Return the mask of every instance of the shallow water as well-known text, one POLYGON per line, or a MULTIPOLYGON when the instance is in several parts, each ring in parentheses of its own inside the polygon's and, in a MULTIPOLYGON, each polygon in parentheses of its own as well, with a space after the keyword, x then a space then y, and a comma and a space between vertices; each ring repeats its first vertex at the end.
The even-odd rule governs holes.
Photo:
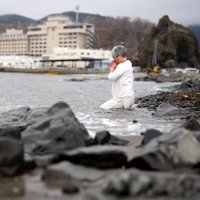
MULTIPOLYGON (((0 102, 0 111, 2 112, 22 106, 29 106, 33 108, 40 107, 48 107, 59 101, 63 101, 69 104, 72 109, 79 120, 85 125, 91 136, 94 136, 97 131, 106 130, 110 131, 110 133, 117 135, 137 135, 149 128, 155 128, 162 131, 162 130, 167 131, 177 126, 179 122, 166 121, 157 119, 152 117, 151 113, 145 109, 140 109, 136 107, 134 111, 120 110, 115 110, 105 111, 98 108, 102 103, 111 98, 111 84, 107 79, 107 75, 54 75, 36 74, 14 73, 0 73, 0 91, 1 95, 0 102), (133 123, 133 119, 137 121, 137 123, 133 123)), ((135 98, 139 97, 160 92, 158 91, 168 90, 168 86, 173 85, 173 83, 159 83, 159 84, 152 82, 135 82, 134 91, 135 89, 135 98)))

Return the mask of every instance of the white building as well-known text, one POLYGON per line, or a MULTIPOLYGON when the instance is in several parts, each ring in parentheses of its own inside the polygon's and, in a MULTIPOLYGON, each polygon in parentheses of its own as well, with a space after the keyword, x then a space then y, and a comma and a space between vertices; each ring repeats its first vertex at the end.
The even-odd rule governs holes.
POLYGON ((93 45, 94 25, 86 23, 75 23, 71 21, 68 17, 64 16, 60 15, 62 16, 52 16, 48 17, 47 21, 42 24, 35 26, 28 27, 27 36, 28 34, 29 46, 29 53, 32 55, 39 55, 53 53, 53 51, 54 47, 58 47, 69 48, 73 49, 80 48, 91 49, 93 45))
POLYGON ((3 68, 35 68, 39 67, 39 65, 40 63, 35 61, 32 57, 22 56, 0 56, 0 67, 3 68))
POLYGON ((42 56, 42 60, 44 64, 44 65, 51 66, 59 66, 73 68, 71 67, 77 68, 81 68, 90 67, 91 62, 92 63, 94 68, 108 68, 108 63, 110 63, 112 59, 112 55, 110 50, 105 50, 99 49, 101 50, 87 49, 78 49, 80 48, 75 49, 71 49, 65 48, 55 47, 52 54, 46 54, 42 56))
POLYGON ((27 32, 28 33, 24 33, 23 30, 7 29, 5 33, 0 34, 0 55, 17 55, 40 56, 46 54, 53 53, 54 47, 69 48, 74 49, 78 48, 91 49, 93 45, 94 25, 86 23, 82 23, 72 22, 68 17, 60 15, 56 15, 54 16, 50 16, 44 23, 37 25, 28 27, 27 32))
POLYGON ((9 29, 7 29, 5 33, 1 34, 0 35, 0 55, 26 55, 28 51, 28 38, 26 34, 22 32, 24 31, 23 30, 9 29))

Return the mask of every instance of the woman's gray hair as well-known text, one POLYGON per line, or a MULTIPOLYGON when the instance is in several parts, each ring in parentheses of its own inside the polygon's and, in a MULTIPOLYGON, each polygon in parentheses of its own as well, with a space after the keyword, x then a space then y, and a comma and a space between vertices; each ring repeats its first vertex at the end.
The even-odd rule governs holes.
POLYGON ((118 46, 114 46, 111 52, 112 52, 112 56, 115 58, 116 57, 120 54, 123 56, 121 57, 125 57, 126 56, 126 52, 127 52, 125 47, 121 45, 116 45, 118 46))

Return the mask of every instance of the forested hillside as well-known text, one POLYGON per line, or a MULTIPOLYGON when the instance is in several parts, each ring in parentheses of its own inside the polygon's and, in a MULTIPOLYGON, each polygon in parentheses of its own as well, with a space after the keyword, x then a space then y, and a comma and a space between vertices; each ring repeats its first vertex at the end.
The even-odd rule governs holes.
POLYGON ((200 60, 200 56, 199 51, 197 38, 195 37, 194 33, 187 28, 170 20, 168 16, 163 16, 159 21, 158 25, 152 29, 150 34, 146 35, 144 40, 140 43, 139 47, 138 56, 138 60, 139 65, 144 66, 152 66, 152 59, 155 45, 155 41, 157 41, 157 64, 163 67, 184 67, 188 66, 193 67, 199 67, 200 60))
POLYGON ((188 27, 195 35, 196 36, 199 43, 199 48, 200 46, 200 25, 192 25, 188 27))

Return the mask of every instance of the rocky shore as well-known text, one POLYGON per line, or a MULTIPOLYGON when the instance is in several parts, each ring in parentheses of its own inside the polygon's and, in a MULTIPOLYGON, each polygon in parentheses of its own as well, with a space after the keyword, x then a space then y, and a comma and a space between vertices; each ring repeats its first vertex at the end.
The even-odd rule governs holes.
POLYGON ((64 102, 58 102, 48 108, 31 109, 30 107, 23 107, 0 114, 0 175, 1 179, 0 184, 0 199, 19 199, 28 200, 35 199, 44 200, 81 199, 86 200, 123 199, 127 200, 132 199, 200 199, 200 177, 199 173, 200 159, 200 113, 199 94, 200 82, 198 77, 193 77, 180 81, 183 82, 168 92, 162 93, 141 98, 136 101, 138 108, 143 107, 154 111, 153 117, 165 120, 172 120, 181 119, 184 121, 182 125, 168 132, 163 132, 153 129, 148 129, 139 136, 115 136, 106 131, 97 132, 95 137, 91 138, 85 127, 78 120, 68 104, 64 102))
MULTIPOLYGON (((180 85, 174 86, 170 92, 160 92, 159 94, 147 96, 146 97, 137 99, 136 102, 138 105, 138 107, 144 107, 150 110, 151 110, 155 111, 155 115, 159 114, 160 117, 164 117, 164 116, 160 116, 160 110, 164 105, 165 109, 172 109, 172 114, 168 113, 173 119, 182 118, 184 119, 193 117, 198 118, 200 117, 200 75, 198 74, 192 74, 186 75, 188 74, 177 73, 179 74, 173 74, 165 76, 163 75, 159 75, 155 74, 145 78, 146 81, 167 82, 180 82, 180 85)), ((167 113, 163 113, 163 114, 166 118, 167 113)))

